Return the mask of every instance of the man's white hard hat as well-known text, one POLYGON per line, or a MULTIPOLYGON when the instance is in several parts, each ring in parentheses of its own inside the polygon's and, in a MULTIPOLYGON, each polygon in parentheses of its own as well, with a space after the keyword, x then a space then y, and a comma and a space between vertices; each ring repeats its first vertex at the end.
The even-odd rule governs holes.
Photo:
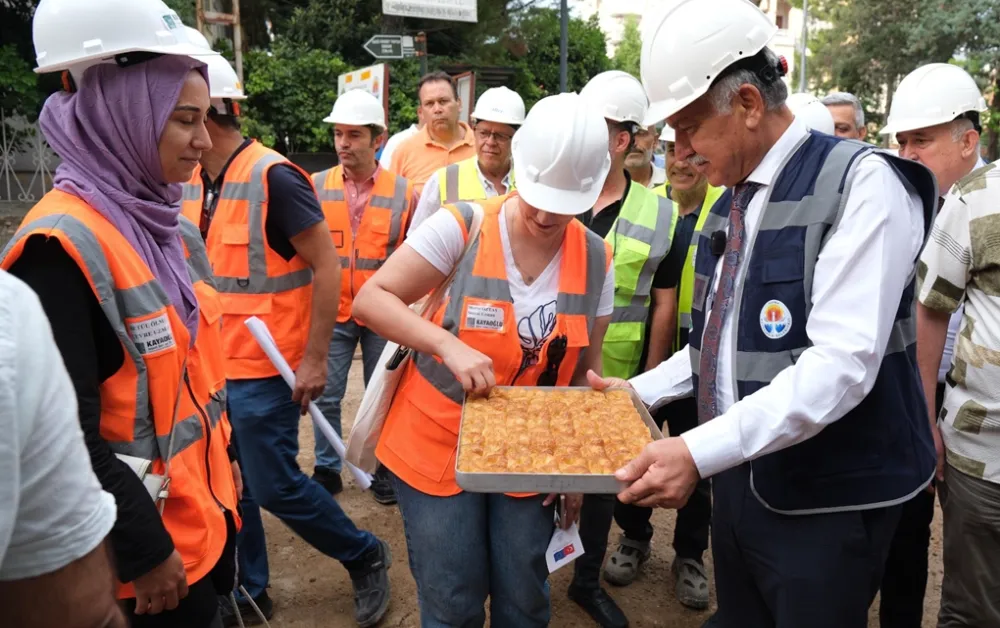
POLYGON ((906 76, 900 83, 893 97, 886 126, 879 133, 885 135, 926 128, 950 122, 962 114, 970 112, 982 113, 987 110, 986 102, 975 80, 963 68, 945 63, 932 63, 918 68, 906 76))
POLYGON ((641 26, 642 45, 640 62, 642 82, 649 100, 649 110, 644 124, 653 124, 672 116, 705 94, 715 79, 730 65, 751 57, 762 50, 778 29, 760 9, 747 0, 667 0, 643 18, 641 26))
POLYGON ((376 97, 364 89, 353 89, 339 96, 335 102, 331 113, 323 121, 327 123, 363 126, 374 125, 384 130, 386 126, 384 109, 376 97))
POLYGON ((523 124, 525 117, 525 104, 520 95, 506 87, 501 86, 486 90, 479 98, 471 115, 474 120, 488 121, 515 126, 523 124))

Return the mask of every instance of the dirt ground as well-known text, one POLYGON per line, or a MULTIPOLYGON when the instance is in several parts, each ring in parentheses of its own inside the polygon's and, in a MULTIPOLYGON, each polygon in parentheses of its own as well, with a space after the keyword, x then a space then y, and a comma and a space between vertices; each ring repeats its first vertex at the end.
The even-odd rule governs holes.
MULTIPOLYGON (((265 512, 264 519, 267 536, 271 573, 270 594, 277 608, 271 624, 276 628, 348 628, 354 626, 351 586, 347 573, 340 565, 311 548, 274 517, 265 512)), ((608 589, 628 616, 633 627, 699 628, 710 613, 686 610, 675 600, 670 566, 674 551, 670 546, 675 512, 662 510, 654 514, 655 537, 652 558, 646 563, 638 580, 629 587, 608 589)), ((402 525, 397 508, 377 505, 369 495, 360 491, 345 471, 345 490, 337 499, 359 527, 369 530, 390 543, 394 559, 390 574, 393 596, 391 608, 381 625, 385 627, 414 628, 419 626, 419 615, 414 581, 409 571, 402 525)), ((552 627, 582 627, 597 626, 565 596, 572 568, 566 567, 552 575, 552 627)), ((941 514, 937 511, 933 527, 929 577, 923 628, 933 628, 940 599, 941 563, 941 514)), ((349 429, 362 394, 360 361, 355 360, 343 409, 345 435, 349 429)), ((313 433, 309 419, 303 419, 300 431, 300 465, 310 474, 313 463, 313 433)), ((872 628, 877 627, 877 599, 870 614, 872 628)), ((615 527, 612 532, 612 541, 621 532, 615 527)), ((709 557, 708 568, 710 579, 712 567, 709 557)), ((713 586, 712 607, 715 602, 713 586)))

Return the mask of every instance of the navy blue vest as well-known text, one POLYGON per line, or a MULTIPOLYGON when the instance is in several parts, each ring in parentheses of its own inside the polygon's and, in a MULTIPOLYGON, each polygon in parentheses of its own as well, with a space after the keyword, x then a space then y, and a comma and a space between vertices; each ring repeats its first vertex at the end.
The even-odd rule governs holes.
MULTIPOLYGON (((935 454, 916 359, 915 273, 900 299, 888 347, 872 391, 856 408, 811 439, 751 462, 751 485, 757 498, 771 510, 797 514, 871 508, 903 502, 927 485, 935 466, 935 454)), ((738 400, 766 386, 779 372, 793 365, 810 344, 806 332, 816 260, 841 216, 859 158, 874 150, 873 146, 813 132, 801 142, 780 171, 760 218, 759 230, 742 265, 745 283, 729 316, 737 316, 735 364, 719 368, 734 368, 738 400)), ((726 228, 732 197, 731 189, 716 202, 701 234, 695 262, 695 289, 690 338, 695 392, 698 388, 698 373, 707 294, 719 257, 712 254, 709 240, 713 231, 726 228)), ((918 190, 924 202, 925 234, 929 234, 937 203, 936 183, 928 170, 916 163, 885 155, 898 174, 918 190)))

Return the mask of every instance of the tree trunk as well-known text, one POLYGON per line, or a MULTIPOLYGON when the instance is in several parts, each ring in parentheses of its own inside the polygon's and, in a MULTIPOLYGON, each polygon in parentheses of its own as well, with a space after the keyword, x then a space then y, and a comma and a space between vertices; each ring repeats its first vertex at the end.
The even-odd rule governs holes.
MULTIPOLYGON (((991 162, 996 161, 1000 156, 1000 136, 995 125, 989 129, 989 138, 987 148, 986 161, 991 162)), ((991 108, 995 108, 999 104, 1000 98, 997 97, 1000 92, 1000 72, 994 71, 994 82, 991 108)))

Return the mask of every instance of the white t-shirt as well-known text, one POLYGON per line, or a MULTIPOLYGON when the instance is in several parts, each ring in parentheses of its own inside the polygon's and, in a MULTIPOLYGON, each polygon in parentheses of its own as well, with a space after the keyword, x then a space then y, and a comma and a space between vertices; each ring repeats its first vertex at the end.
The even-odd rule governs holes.
POLYGON ((53 572, 93 551, 111 530, 117 515, 114 497, 102 490, 92 469, 79 421, 75 391, 55 343, 48 321, 37 297, 28 286, 5 272, 0 271, 0 580, 19 580, 53 572))
MULTIPOLYGON (((560 248, 543 272, 529 286, 525 283, 513 260, 505 215, 506 208, 502 208, 499 216, 501 240, 503 246, 505 265, 517 326, 523 350, 537 353, 554 329, 562 253, 560 248)), ((443 274, 449 274, 461 257, 465 246, 462 230, 452 214, 448 210, 440 209, 411 232, 405 242, 443 274)), ((612 313, 614 304, 614 268, 611 264, 606 275, 596 316, 607 316, 612 313)))

